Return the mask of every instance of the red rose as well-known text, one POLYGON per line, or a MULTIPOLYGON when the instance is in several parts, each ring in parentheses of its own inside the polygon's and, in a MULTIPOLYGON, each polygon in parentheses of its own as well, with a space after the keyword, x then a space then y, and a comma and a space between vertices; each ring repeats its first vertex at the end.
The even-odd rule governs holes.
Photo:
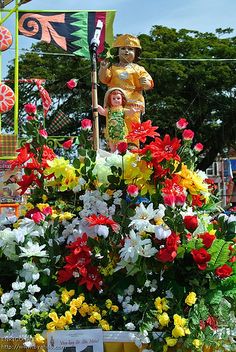
POLYGON ((207 262, 210 261, 211 257, 211 255, 203 248, 199 248, 201 249, 193 249, 191 252, 193 258, 197 265, 200 270, 205 270, 207 266, 207 262))
POLYGON ((37 109, 35 104, 27 103, 29 104, 25 104, 24 107, 24 109, 27 114, 35 114, 35 113, 37 109))
POLYGON ((205 323, 206 323, 206 326, 210 326, 213 330, 217 330, 218 326, 217 324, 217 320, 216 318, 212 316, 208 316, 208 317, 205 323))
POLYGON ((181 118, 177 121, 176 126, 177 128, 181 130, 186 128, 188 124, 187 120, 185 118, 181 118))
POLYGON ((194 137, 194 132, 192 130, 188 129, 187 129, 185 130, 184 130, 182 135, 184 140, 192 140, 194 137))
POLYGON ((26 118, 27 121, 37 120, 36 119, 34 116, 30 115, 29 114, 26 118))
POLYGON ((73 143, 73 141, 74 140, 70 139, 66 141, 65 141, 62 145, 65 150, 67 150, 71 148, 73 143))
POLYGON ((90 119, 83 119, 81 122, 81 128, 84 130, 90 130, 92 127, 92 123, 90 119))
POLYGON ((160 249, 158 253, 156 255, 156 259, 159 260, 159 261, 164 263, 169 262, 173 262, 176 256, 177 256, 177 252, 175 251, 170 251, 169 249, 165 248, 161 249, 160 249))
POLYGON ((232 267, 228 266, 229 265, 225 264, 224 265, 217 268, 216 268, 215 272, 216 276, 218 276, 220 278, 225 278, 231 276, 233 271, 232 267))
POLYGON ((74 79, 70 79, 72 80, 69 80, 66 84, 68 88, 72 90, 73 89, 77 86, 78 80, 74 79))
POLYGON ((197 152, 201 152, 203 149, 203 145, 201 143, 197 143, 194 147, 194 150, 197 152))
POLYGON ((128 143, 124 142, 119 142, 117 146, 117 149, 120 154, 123 155, 125 154, 128 148, 128 143))
POLYGON ((166 240, 166 248, 169 250, 174 250, 176 251, 178 247, 179 239, 180 241, 179 235, 178 237, 175 233, 171 233, 171 234, 166 240))
POLYGON ((164 204, 167 206, 169 206, 173 208, 175 207, 175 196, 172 194, 165 194, 163 197, 164 204))
POLYGON ((183 220, 184 222, 184 224, 187 230, 191 232, 194 232, 195 230, 198 226, 198 220, 197 216, 193 215, 193 216, 188 215, 190 216, 185 216, 183 220))
POLYGON ((208 248, 210 248, 212 244, 212 242, 216 239, 215 235, 211 235, 210 233, 206 232, 203 234, 199 235, 199 238, 201 238, 205 247, 208 248))
POLYGON ((37 224, 41 224, 39 223, 45 219, 45 216, 39 211, 36 212, 31 215, 31 219, 37 224))

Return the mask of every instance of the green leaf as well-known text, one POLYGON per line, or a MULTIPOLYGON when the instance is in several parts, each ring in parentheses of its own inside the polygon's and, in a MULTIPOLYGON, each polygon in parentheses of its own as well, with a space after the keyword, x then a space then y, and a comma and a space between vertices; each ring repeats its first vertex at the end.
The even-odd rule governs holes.
POLYGON ((211 255, 211 259, 209 263, 209 268, 213 269, 218 267, 221 266, 226 263, 229 257, 229 242, 227 242, 222 239, 216 239, 208 250, 209 254, 211 255))

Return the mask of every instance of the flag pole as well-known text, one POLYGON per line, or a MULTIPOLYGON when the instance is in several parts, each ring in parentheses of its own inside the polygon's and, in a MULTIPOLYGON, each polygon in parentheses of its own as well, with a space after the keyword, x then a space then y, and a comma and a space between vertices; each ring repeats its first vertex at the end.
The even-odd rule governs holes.
POLYGON ((97 78, 97 49, 100 43, 100 37, 103 26, 103 22, 100 20, 98 20, 95 31, 94 36, 91 41, 90 46, 90 50, 92 69, 91 77, 92 91, 92 102, 93 124, 93 145, 95 150, 99 150, 99 121, 98 110, 98 106, 97 85, 98 87, 97 78))

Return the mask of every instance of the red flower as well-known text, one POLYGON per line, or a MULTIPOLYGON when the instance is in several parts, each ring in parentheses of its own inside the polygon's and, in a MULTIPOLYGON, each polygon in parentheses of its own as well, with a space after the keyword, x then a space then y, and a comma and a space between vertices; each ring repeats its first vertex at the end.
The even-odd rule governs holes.
POLYGON ((91 130, 92 126, 92 124, 91 120, 87 119, 83 119, 81 122, 81 126, 82 130, 91 130))
POLYGON ((181 130, 185 129, 187 127, 188 123, 186 119, 184 118, 180 118, 176 123, 176 127, 181 130))
POLYGON ((196 207, 202 207, 204 203, 201 199, 202 196, 198 194, 199 195, 192 195, 192 206, 194 207, 198 206, 196 207))
POLYGON ((72 79, 70 80, 66 83, 66 84, 68 88, 72 90, 73 89, 77 86, 78 80, 76 79, 72 79))
POLYGON ((36 224, 40 224, 42 220, 43 221, 45 219, 45 215, 43 214, 39 211, 35 212, 34 212, 31 217, 31 218, 36 224))
POLYGON ((182 135, 184 140, 192 140, 194 137, 194 132, 192 130, 188 129, 187 129, 185 130, 184 130, 182 135))
POLYGON ((193 215, 193 216, 188 215, 190 216, 185 216, 183 220, 184 222, 184 224, 187 230, 191 232, 194 232, 198 226, 198 220, 197 216, 193 215))
POLYGON ((125 154, 128 148, 128 143, 124 142, 119 142, 117 146, 117 149, 120 154, 123 155, 125 154))
POLYGON ((153 162, 158 163, 159 163, 164 160, 169 160, 173 159, 179 161, 180 161, 180 156, 176 153, 180 146, 180 140, 175 137, 171 140, 170 136, 168 134, 166 135, 165 135, 163 140, 157 137, 155 140, 148 145, 142 149, 141 153, 145 155, 147 151, 150 151, 153 159, 153 162))
POLYGON ((45 129, 41 129, 40 128, 39 133, 42 137, 46 139, 48 136, 48 134, 46 130, 45 129))
POLYGON ((164 194, 163 197, 164 205, 169 206, 173 208, 175 207, 175 195, 173 194, 164 194))
POLYGON ((203 243, 206 248, 210 248, 212 244, 212 243, 216 238, 216 236, 214 235, 209 234, 211 233, 206 232, 205 233, 198 236, 198 237, 202 239, 203 243))
POLYGON ((24 107, 24 109, 27 114, 35 114, 37 109, 35 104, 27 103, 29 104, 25 104, 24 107))
POLYGON ((152 137, 153 138, 160 135, 156 132, 156 128, 157 130, 158 126, 152 126, 152 124, 151 120, 148 120, 142 123, 132 123, 132 130, 126 137, 128 140, 133 141, 139 140, 144 143, 146 142, 146 138, 148 137, 152 137))
POLYGON ((210 261, 211 257, 211 255, 203 248, 199 248, 201 249, 193 249, 191 252, 193 258, 197 265, 200 270, 205 270, 207 266, 207 262, 210 261))
POLYGON ((35 155, 31 152, 30 151, 30 144, 28 143, 27 142, 24 146, 16 150, 18 153, 18 154, 16 158, 17 159, 11 160, 8 162, 11 164, 11 168, 13 169, 18 166, 23 167, 26 161, 27 161, 33 157, 35 155))
POLYGON ((79 285, 87 284, 86 285, 87 288, 90 292, 94 287, 98 290, 100 290, 102 283, 102 278, 96 267, 89 267, 86 276, 81 278, 79 281, 79 285))
POLYGON ((29 115, 26 117, 27 122, 28 121, 36 120, 35 116, 29 115))
POLYGON ((62 145, 65 150, 67 150, 71 148, 73 144, 73 140, 72 139, 68 139, 70 140, 65 141, 62 145))
POLYGON ((166 248, 162 249, 160 249, 158 253, 157 251, 156 258, 157 260, 164 263, 169 262, 173 262, 176 256, 177 256, 177 252, 175 251, 170 251, 166 248))
POLYGON ((226 264, 224 264, 224 265, 217 268, 216 268, 215 272, 216 276, 217 276, 222 279, 223 278, 225 278, 231 276, 233 271, 232 267, 231 267, 226 264))
POLYGON ((127 193, 132 197, 137 197, 137 196, 139 192, 139 190, 137 186, 132 184, 133 185, 128 185, 127 189, 127 193))
POLYGON ((23 175, 21 181, 20 181, 17 183, 20 187, 21 191, 21 195, 24 194, 29 187, 35 184, 39 187, 42 187, 42 185, 40 181, 37 176, 32 173, 29 175, 23 175))
POLYGON ((107 225, 111 227, 114 232, 118 233, 120 228, 119 224, 114 221, 111 219, 101 214, 97 216, 98 215, 93 214, 92 216, 86 217, 86 219, 90 224, 90 226, 103 225, 107 225))
POLYGON ((197 152, 201 152, 203 149, 203 145, 201 143, 197 143, 194 147, 194 150, 197 152))
POLYGON ((62 269, 58 271, 58 273, 57 280, 58 284, 62 284, 67 281, 71 279, 73 276, 73 272, 68 270, 62 269))
POLYGON ((213 330, 217 330, 218 326, 217 324, 217 320, 216 318, 212 316, 208 316, 208 317, 205 323, 206 323, 206 326, 210 326, 213 330))
POLYGON ((45 207, 43 210, 42 208, 42 212, 45 216, 49 215, 52 215, 52 208, 49 206, 45 207))

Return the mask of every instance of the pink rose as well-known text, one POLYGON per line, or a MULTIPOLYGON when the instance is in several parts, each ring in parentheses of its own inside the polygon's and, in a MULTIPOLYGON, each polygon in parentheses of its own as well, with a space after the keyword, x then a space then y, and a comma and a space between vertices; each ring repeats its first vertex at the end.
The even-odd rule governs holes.
POLYGON ((73 89, 77 86, 78 80, 74 79, 70 79, 72 80, 69 80, 66 84, 68 88, 72 90, 73 89))
POLYGON ((176 123, 176 127, 181 130, 185 129, 187 127, 188 123, 186 119, 184 118, 180 118, 176 123))
POLYGON ((81 126, 82 130, 91 130, 92 126, 92 123, 90 119, 83 119, 81 122, 81 126))
POLYGON ((70 139, 66 141, 62 144, 62 147, 66 150, 70 149, 72 147, 73 141, 74 140, 70 139))
POLYGON ((192 140, 194 137, 194 132, 192 130, 188 129, 187 129, 185 130, 184 130, 182 135, 184 140, 192 140))
POLYGON ((169 206, 173 208, 175 207, 175 195, 171 194, 165 194, 163 197, 164 204, 167 206, 169 206))
POLYGON ((132 184, 130 185, 128 185, 127 189, 127 193, 132 197, 137 197, 139 192, 139 190, 137 186, 132 184))
POLYGON ((201 143, 197 143, 194 147, 194 150, 197 152, 201 152, 203 149, 203 145, 201 143))
POLYGON ((38 224, 45 219, 45 216, 39 211, 36 212, 31 215, 32 220, 37 224, 38 224))
POLYGON ((36 119, 34 116, 30 115, 29 114, 26 118, 27 121, 37 120, 36 119))
POLYGON ((35 114, 37 109, 35 104, 27 103, 29 104, 25 104, 24 107, 24 109, 27 114, 35 114))
POLYGON ((40 128, 39 133, 42 137, 46 139, 48 136, 48 134, 46 130, 45 129, 41 129, 40 128))

